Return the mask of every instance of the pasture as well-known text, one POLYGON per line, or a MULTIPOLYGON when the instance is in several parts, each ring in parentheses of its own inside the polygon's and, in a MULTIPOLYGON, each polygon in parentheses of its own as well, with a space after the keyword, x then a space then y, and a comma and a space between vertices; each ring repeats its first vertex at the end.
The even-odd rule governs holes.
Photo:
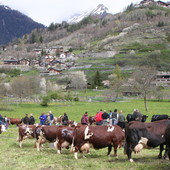
MULTIPOLYGON (((94 170, 109 170, 113 169, 118 170, 126 170, 124 169, 135 170, 147 169, 154 170, 170 170, 170 161, 165 160, 157 159, 157 157, 159 150, 158 148, 147 150, 148 149, 142 150, 142 152, 138 154, 132 154, 135 162, 131 163, 127 160, 127 156, 123 152, 123 148, 118 150, 118 159, 112 156, 109 158, 106 156, 107 152, 107 148, 99 150, 90 149, 90 154, 87 154, 85 159, 79 154, 79 159, 75 161, 73 154, 68 150, 64 149, 61 155, 57 154, 55 149, 48 144, 49 143, 45 144, 42 152, 38 152, 34 147, 34 139, 25 140, 23 144, 23 148, 19 148, 19 145, 17 141, 18 134, 18 130, 16 126, 10 125, 8 130, 0 135, 0 148, 1 152, 0 157, 0 170, 8 170, 12 169, 15 170, 26 169, 39 170, 53 170, 57 169, 62 170, 62 169, 77 170, 87 169, 94 170)), ((39 105, 35 104, 27 104, 13 105, 9 106, 10 110, 2 111, 0 112, 3 116, 5 115, 8 117, 16 117, 20 118, 24 117, 26 113, 33 113, 36 119, 36 123, 40 123, 38 118, 42 112, 47 113, 50 109, 56 117, 62 115, 65 111, 71 120, 75 120, 79 122, 82 115, 85 111, 88 111, 89 115, 95 115, 98 110, 101 109, 109 111, 114 109, 123 110, 125 117, 128 113, 132 113, 134 108, 138 108, 143 114, 147 114, 149 115, 148 121, 150 121, 152 114, 170 114, 170 102, 158 102, 148 101, 149 111, 150 112, 146 113, 144 109, 144 105, 142 100, 126 100, 128 101, 120 102, 105 103, 99 102, 73 102, 50 104, 50 107, 43 107, 39 105)))

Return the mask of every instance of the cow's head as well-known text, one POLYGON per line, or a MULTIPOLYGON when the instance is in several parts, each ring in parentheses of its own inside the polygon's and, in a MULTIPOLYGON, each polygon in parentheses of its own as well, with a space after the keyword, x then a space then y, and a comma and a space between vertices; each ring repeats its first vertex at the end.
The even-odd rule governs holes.
POLYGON ((32 135, 33 133, 33 132, 32 128, 26 127, 25 131, 25 135, 32 135))

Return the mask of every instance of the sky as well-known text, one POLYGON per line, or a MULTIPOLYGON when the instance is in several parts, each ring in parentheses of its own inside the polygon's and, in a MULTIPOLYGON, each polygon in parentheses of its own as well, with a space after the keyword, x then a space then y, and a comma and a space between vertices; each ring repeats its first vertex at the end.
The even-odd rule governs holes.
POLYGON ((126 7, 132 3, 134 4, 140 2, 140 0, 0 0, 0 3, 4 5, 8 6, 13 9, 17 10, 31 18, 35 21, 45 25, 45 26, 49 26, 52 22, 55 23, 61 23, 62 21, 66 21, 72 17, 76 14, 82 14, 82 13, 95 8, 100 4, 102 4, 107 7, 110 13, 114 14, 120 12, 122 12, 126 7))

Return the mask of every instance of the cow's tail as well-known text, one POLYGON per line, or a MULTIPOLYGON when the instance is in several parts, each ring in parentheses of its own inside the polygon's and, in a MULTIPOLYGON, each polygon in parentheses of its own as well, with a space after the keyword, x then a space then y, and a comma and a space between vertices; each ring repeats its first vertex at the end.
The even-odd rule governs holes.
POLYGON ((74 152, 75 148, 74 150, 74 135, 72 141, 72 142, 70 150, 70 152, 74 152))

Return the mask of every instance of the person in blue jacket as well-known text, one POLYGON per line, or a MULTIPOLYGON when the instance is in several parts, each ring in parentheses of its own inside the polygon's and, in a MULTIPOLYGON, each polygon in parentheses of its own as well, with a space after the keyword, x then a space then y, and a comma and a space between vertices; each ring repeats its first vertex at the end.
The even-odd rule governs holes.
POLYGON ((46 117, 46 116, 43 112, 39 118, 40 120, 40 125, 45 125, 46 117))

